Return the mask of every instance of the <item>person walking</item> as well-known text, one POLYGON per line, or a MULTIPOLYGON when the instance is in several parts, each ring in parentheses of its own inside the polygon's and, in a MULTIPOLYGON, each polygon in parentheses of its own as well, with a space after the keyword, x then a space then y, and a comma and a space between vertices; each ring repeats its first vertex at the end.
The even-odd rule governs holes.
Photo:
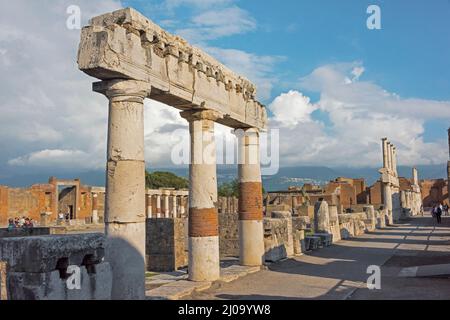
POLYGON ((441 220, 442 213, 443 211, 442 206, 441 204, 436 207, 436 213, 437 223, 440 224, 442 223, 442 218, 441 220))

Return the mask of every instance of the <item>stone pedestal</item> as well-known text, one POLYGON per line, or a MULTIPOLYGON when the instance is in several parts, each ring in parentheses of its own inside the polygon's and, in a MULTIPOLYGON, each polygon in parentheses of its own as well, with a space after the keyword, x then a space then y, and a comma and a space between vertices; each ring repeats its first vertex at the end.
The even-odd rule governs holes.
POLYGON ((142 82, 129 80, 114 80, 105 82, 94 84, 94 90, 105 94, 109 99, 109 110, 106 189, 105 214, 105 232, 107 237, 106 244, 105 258, 111 265, 113 273, 112 299, 125 300, 145 299, 145 173, 144 150, 144 124, 143 101, 149 92, 149 85, 142 82))
POLYGON ((238 137, 239 147, 239 162, 238 166, 239 188, 239 224, 240 256, 240 263, 245 266, 259 266, 263 264, 264 256, 263 204, 261 175, 259 157, 259 132, 255 129, 249 129, 245 130, 236 130, 235 132, 238 137))
POLYGON ((314 213, 314 231, 318 233, 330 233, 330 225, 329 210, 327 202, 322 200, 323 201, 319 201, 315 204, 314 213))

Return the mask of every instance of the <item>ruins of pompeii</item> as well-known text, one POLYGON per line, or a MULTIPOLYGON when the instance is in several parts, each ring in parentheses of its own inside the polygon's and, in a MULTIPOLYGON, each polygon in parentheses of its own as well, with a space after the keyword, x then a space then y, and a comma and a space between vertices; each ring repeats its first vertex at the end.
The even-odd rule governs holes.
POLYGON ((275 192, 263 192, 260 163, 258 158, 260 133, 269 129, 265 106, 255 100, 256 86, 178 36, 170 34, 133 9, 122 9, 93 18, 82 30, 78 56, 78 68, 93 79, 93 94, 102 94, 109 100, 106 187, 84 185, 80 179, 68 180, 50 177, 47 184, 37 184, 26 188, 0 187, 0 299, 5 300, 92 300, 267 299, 416 299, 422 291, 428 292, 426 298, 448 298, 450 293, 447 277, 450 273, 450 223, 436 225, 428 210, 437 203, 449 204, 450 160, 448 167, 448 179, 423 180, 415 167, 406 178, 398 175, 396 146, 386 137, 380 137, 379 180, 370 186, 361 178, 339 177, 323 186, 308 184, 275 192), (178 190, 174 188, 146 189, 145 181, 143 99, 152 99, 177 109, 189 125, 190 145, 189 188, 178 190), (214 122, 239 131, 238 197, 218 197, 215 152, 205 152, 215 150, 214 122), (7 229, 8 221, 24 213, 39 224, 31 228, 7 229), (369 266, 381 267, 381 288, 368 288, 369 266), (80 276, 78 288, 67 286, 75 266, 79 268, 80 276), (68 216, 61 219, 59 212, 67 212, 68 216))

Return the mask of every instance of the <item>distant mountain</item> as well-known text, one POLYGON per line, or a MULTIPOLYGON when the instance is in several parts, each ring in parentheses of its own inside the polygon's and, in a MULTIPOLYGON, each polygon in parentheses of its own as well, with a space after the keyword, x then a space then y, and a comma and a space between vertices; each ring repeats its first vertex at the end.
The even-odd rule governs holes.
MULTIPOLYGON (((263 182, 264 186, 267 191, 285 190, 290 186, 301 186, 305 183, 310 183, 322 185, 338 177, 365 178, 368 185, 372 184, 379 179, 378 168, 360 168, 313 166, 298 166, 294 167, 282 167, 277 174, 272 176, 263 176, 263 182)), ((0 185, 7 185, 13 187, 27 187, 33 184, 42 183, 47 183, 50 176, 55 176, 61 179, 69 179, 80 178, 82 183, 87 185, 104 186, 105 182, 105 174, 103 170, 79 172, 55 171, 51 172, 45 171, 22 171, 20 172, 0 172, 0 185)), ((445 178, 447 174, 446 167, 446 163, 441 165, 432 165, 418 166, 419 176, 420 179, 430 179, 445 178)), ((233 180, 237 177, 237 166, 224 166, 222 165, 218 167, 217 175, 219 184, 233 180)), ((180 176, 188 178, 189 174, 188 166, 179 168, 152 168, 148 171, 168 171, 180 176)), ((411 178, 412 173, 412 167, 400 166, 398 169, 400 176, 411 178)))

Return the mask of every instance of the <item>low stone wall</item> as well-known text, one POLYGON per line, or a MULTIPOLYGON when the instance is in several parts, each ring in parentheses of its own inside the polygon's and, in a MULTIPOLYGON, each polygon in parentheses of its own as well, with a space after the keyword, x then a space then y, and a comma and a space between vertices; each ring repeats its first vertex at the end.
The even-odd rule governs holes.
POLYGON ((56 234, 64 234, 66 233, 66 229, 62 227, 35 227, 31 228, 18 228, 10 230, 6 228, 0 228, 0 238, 22 237, 31 236, 38 236, 56 234))
POLYGON ((169 272, 187 266, 188 262, 186 229, 187 223, 187 218, 153 218, 151 219, 147 219, 146 234, 146 263, 148 271, 165 272, 169 272))
POLYGON ((233 197, 220 197, 218 201, 219 230, 219 238, 220 254, 221 258, 224 257, 239 257, 239 250, 238 213, 238 199, 233 197))
POLYGON ((8 238, 0 239, 0 260, 3 266, 3 277, 0 276, 0 291, 4 293, 5 285, 7 299, 14 300, 106 300, 111 298, 112 278, 112 271, 109 263, 104 262, 105 237, 101 234, 81 234, 79 235, 61 235, 8 238), (75 285, 74 287, 68 286, 69 282, 75 285), (79 278, 79 288, 76 282, 79 278))

